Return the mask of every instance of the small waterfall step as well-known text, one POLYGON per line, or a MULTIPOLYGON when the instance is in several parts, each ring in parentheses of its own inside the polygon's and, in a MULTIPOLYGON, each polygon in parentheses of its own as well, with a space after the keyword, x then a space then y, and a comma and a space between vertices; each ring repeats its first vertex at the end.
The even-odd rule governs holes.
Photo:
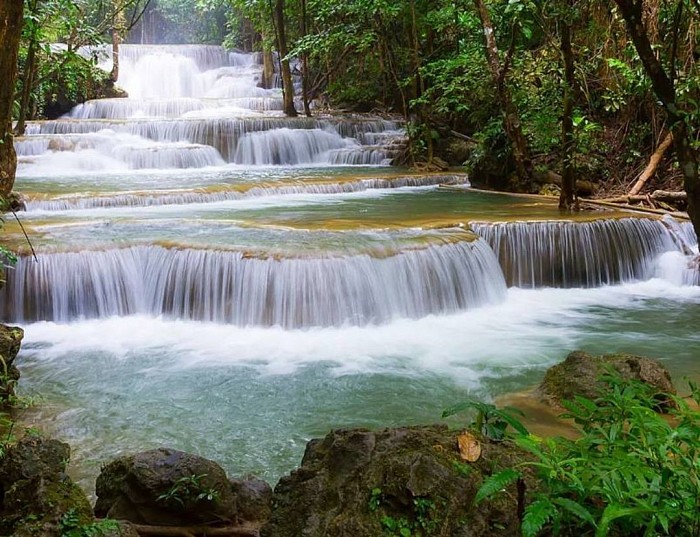
POLYGON ((44 195, 24 196, 23 203, 25 211, 63 211, 81 209, 120 207, 142 207, 164 205, 184 205, 194 203, 206 203, 259 197, 302 194, 338 194, 380 189, 392 189, 408 187, 422 187, 449 184, 469 185, 467 176, 458 174, 430 174, 387 177, 349 178, 335 181, 327 179, 288 180, 273 182, 221 185, 193 190, 179 189, 172 191, 154 191, 108 192, 96 194, 72 194, 65 196, 60 195, 49 198, 44 195))
POLYGON ((656 260, 663 252, 679 251, 667 227, 660 220, 641 218, 597 219, 589 222, 536 222, 472 223, 469 227, 489 244, 498 257, 508 285, 527 288, 550 287, 595 287, 629 281, 650 279, 657 269, 656 260))
POLYGON ((495 257, 485 241, 474 240, 406 250, 389 256, 360 255, 310 259, 251 258, 243 253, 147 246, 113 250, 47 254, 40 254, 38 263, 28 258, 21 258, 0 294, 0 317, 13 323, 46 320, 65 322, 81 318, 102 318, 116 315, 143 314, 248 326, 276 326, 298 328, 385 323, 395 318, 418 318, 431 314, 455 312, 502 301, 505 297, 506 288, 495 257))

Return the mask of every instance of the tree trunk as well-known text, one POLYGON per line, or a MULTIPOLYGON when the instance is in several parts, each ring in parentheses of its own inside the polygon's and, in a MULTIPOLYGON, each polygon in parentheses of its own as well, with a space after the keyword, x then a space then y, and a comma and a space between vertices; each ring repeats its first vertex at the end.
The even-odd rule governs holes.
POLYGON ((277 37, 278 51, 280 56, 282 80, 283 80, 284 104, 284 114, 290 117, 296 117, 298 114, 294 105, 294 90, 289 62, 287 57, 288 53, 286 37, 285 20, 285 0, 275 0, 274 17, 277 37))
MULTIPOLYGON (((309 87, 309 64, 308 53, 304 52, 301 57, 302 65, 302 88, 304 112, 307 117, 311 117, 309 87)), ((304 38, 307 34, 307 11, 306 0, 301 0, 301 34, 304 38)))
POLYGON ((112 44, 113 48, 112 53, 113 65, 111 73, 111 81, 116 84, 119 76, 119 47, 125 36, 126 30, 126 19, 124 9, 123 0, 114 0, 114 7, 112 35, 112 44))
POLYGON ((262 86, 266 89, 270 89, 274 87, 274 77, 275 75, 273 54, 268 45, 264 45, 263 54, 263 63, 262 86))
POLYGON ((30 109, 30 102, 37 65, 36 60, 36 55, 38 44, 36 40, 32 39, 29 45, 27 55, 22 81, 22 89, 20 103, 19 113, 15 132, 17 136, 22 136, 25 132, 26 122, 30 109))
POLYGON ((559 202, 559 210, 570 211, 575 208, 576 178, 574 164, 574 156, 575 144, 573 128, 573 118, 575 87, 575 76, 570 23, 564 20, 561 24, 561 51, 564 68, 564 82, 562 116, 562 184, 559 202))
POLYGON ((13 144, 12 129, 12 114, 19 44, 23 23, 24 0, 0 0, 0 63, 0 196, 7 198, 13 187, 17 162, 16 155, 13 144))
POLYGON ((529 186, 532 181, 532 174, 533 170, 526 138, 523 133, 519 114, 506 85, 507 68, 501 66, 498 47, 496 42, 494 28, 490 18, 489 12, 483 0, 474 0, 474 4, 482 24, 485 38, 485 53, 489 69, 495 85, 503 116, 503 127, 510 141, 517 174, 520 179, 525 182, 525 186, 529 186))
POLYGON ((700 238, 700 176, 698 168, 698 156, 692 147, 683 115, 677 104, 674 84, 653 51, 643 20, 642 14, 643 0, 615 0, 626 23, 627 28, 644 68, 652 83, 653 89, 657 97, 661 102, 667 114, 669 127, 673 135, 673 145, 679 165, 684 178, 684 186, 688 199, 687 211, 697 236, 700 238))

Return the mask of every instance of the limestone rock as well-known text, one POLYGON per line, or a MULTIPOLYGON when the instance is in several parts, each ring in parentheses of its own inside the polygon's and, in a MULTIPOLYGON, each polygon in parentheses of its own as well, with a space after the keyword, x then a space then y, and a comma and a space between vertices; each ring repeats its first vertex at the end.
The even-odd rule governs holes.
POLYGON ((96 486, 97 500, 94 513, 99 517, 105 517, 128 521, 137 524, 166 525, 188 525, 228 523, 237 519, 235 499, 224 470, 216 463, 198 456, 171 449, 161 448, 118 458, 105 466, 97 479, 96 486))
MULTIPOLYGON (((547 371, 541 384, 536 392, 543 401, 554 406, 560 406, 562 400, 572 399, 576 396, 582 396, 591 399, 599 398, 607 385, 600 380, 601 375, 605 375, 611 366, 624 380, 637 380, 652 387, 661 393, 670 394, 676 393, 668 370, 660 363, 648 358, 625 354, 613 354, 598 356, 594 356, 581 351, 574 351, 569 354, 565 361, 552 367, 547 371)), ((661 408, 671 405, 671 401, 665 400, 659 402, 661 408)))
POLYGON ((390 524, 402 524, 411 535, 490 536, 513 535, 517 533, 516 494, 513 485, 505 493, 474 507, 473 499, 485 476, 522 462, 524 454, 509 443, 482 441, 482 454, 478 461, 467 463, 461 459, 458 444, 459 431, 450 431, 444 426, 387 429, 374 432, 360 429, 331 431, 324 439, 311 441, 308 445, 300 468, 281 479, 274 491, 272 518, 261 530, 262 537, 297 537, 331 535, 335 537, 373 537, 386 534, 399 535, 398 529, 389 529, 390 524))
POLYGON ((243 521, 258 523, 264 523, 270 518, 273 492, 268 483, 252 476, 241 479, 235 478, 230 480, 232 490, 235 497, 239 516, 243 521))
POLYGON ((58 441, 33 436, 24 438, 8 450, 0 467, 0 535, 44 537, 57 537, 61 535, 61 528, 68 516, 77 525, 90 524, 93 520, 91 508, 87 498, 83 491, 64 474, 70 454, 69 445, 58 441))

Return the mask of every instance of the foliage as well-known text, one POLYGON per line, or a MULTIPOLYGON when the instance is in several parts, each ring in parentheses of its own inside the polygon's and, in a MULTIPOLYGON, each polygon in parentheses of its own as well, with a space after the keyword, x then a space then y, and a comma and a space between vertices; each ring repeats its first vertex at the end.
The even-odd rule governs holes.
MULTIPOLYGON (((432 534, 438 526, 437 507, 434 501, 426 497, 414 497, 411 512, 405 516, 397 517, 386 514, 380 517, 380 523, 383 533, 387 537, 424 537, 432 534)), ((371 490, 367 508, 372 512, 378 512, 385 503, 382 488, 375 487, 371 490)))
MULTIPOLYGON (((568 412, 563 416, 573 420, 582 434, 576 441, 560 438, 541 439, 531 435, 521 435, 516 442, 535 457, 535 461, 522 464, 535 468, 540 480, 540 488, 534 495, 534 500, 526 508, 522 523, 522 535, 535 537, 545 528, 557 535, 567 535, 575 532, 603 537, 607 535, 659 535, 692 536, 700 534, 700 412, 690 407, 686 401, 668 395, 679 407, 671 410, 671 420, 667 419, 655 412, 660 397, 651 387, 636 381, 624 381, 615 377, 605 377, 610 388, 604 396, 594 401, 580 397, 565 403, 568 412)), ((495 474, 484 482, 476 497, 477 503, 492 496, 517 479, 521 472, 511 468, 495 474)), ((692 397, 696 402, 700 401, 700 389, 691 383, 692 397)))
POLYGON ((188 504, 195 504, 207 502, 214 502, 218 500, 220 496, 219 491, 210 487, 206 487, 202 481, 208 474, 191 474, 193 475, 183 477, 176 480, 169 490, 159 496, 157 500, 171 506, 178 506, 182 507, 188 504))
POLYGON ((115 520, 107 519, 99 520, 86 524, 82 523, 80 517, 75 508, 71 508, 63 514, 59 523, 60 537, 99 537, 119 529, 119 525, 115 520))
POLYGON ((491 440, 499 441, 504 439, 509 426, 521 435, 527 435, 528 431, 516 416, 523 415, 521 411, 512 407, 499 408, 492 404, 480 402, 472 399, 468 399, 443 411, 442 416, 444 418, 466 411, 471 411, 475 412, 475 418, 471 426, 475 430, 491 440))

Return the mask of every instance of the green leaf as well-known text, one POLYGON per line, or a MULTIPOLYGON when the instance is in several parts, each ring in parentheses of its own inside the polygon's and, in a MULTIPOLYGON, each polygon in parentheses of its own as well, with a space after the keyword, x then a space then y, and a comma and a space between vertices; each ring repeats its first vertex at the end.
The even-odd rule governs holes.
POLYGON ((475 503, 477 504, 499 492, 512 483, 521 477, 521 473, 513 469, 506 469, 487 478, 482 484, 475 497, 475 503))
POLYGON ((603 512, 596 533, 596 537, 605 537, 608 535, 610 524, 616 520, 622 518, 644 513, 647 512, 647 509, 636 507, 632 508, 624 507, 618 504, 609 504, 603 512))
POLYGON ((535 501, 526 507, 521 526, 523 537, 535 537, 556 512, 556 508, 550 500, 545 498, 535 501))
POLYGON ((588 510, 582 505, 574 501, 567 498, 555 498, 552 502, 577 517, 595 527, 596 525, 595 520, 588 510))

